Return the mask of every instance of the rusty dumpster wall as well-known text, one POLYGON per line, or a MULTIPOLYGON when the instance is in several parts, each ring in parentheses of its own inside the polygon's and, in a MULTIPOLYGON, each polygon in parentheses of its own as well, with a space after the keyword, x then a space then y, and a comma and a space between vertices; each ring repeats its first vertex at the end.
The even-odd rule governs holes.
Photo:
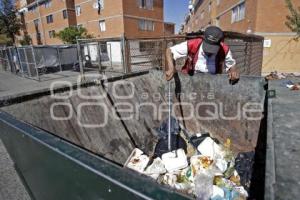
MULTIPOLYGON (((150 73, 122 80, 106 83, 101 85, 78 89, 71 92, 59 93, 54 97, 46 96, 0 108, 18 119, 39 127, 106 158, 120 164, 124 163, 134 147, 138 147, 150 156, 153 152, 157 139, 157 134, 154 130, 167 115, 166 94, 167 84, 161 71, 151 71, 150 73), (99 125, 106 121, 104 126, 91 127, 93 125, 99 125), (129 106, 134 110, 124 112, 129 106), (56 118, 51 117, 51 107, 56 118), (161 114, 160 118, 156 114, 161 114)), ((193 77, 181 75, 172 84, 173 95, 181 92, 181 104, 177 104, 179 99, 174 97, 174 108, 177 118, 184 117, 181 123, 185 125, 190 135, 200 132, 207 131, 222 143, 229 137, 232 141, 232 147, 234 151, 239 152, 251 151, 255 149, 260 127, 261 119, 249 120, 241 116, 237 116, 239 112, 243 113, 245 107, 249 103, 263 104, 265 95, 263 78, 243 76, 237 85, 230 85, 226 75, 206 75, 198 74, 193 77), (211 119, 210 112, 222 117, 211 119), (196 117, 188 119, 191 113, 196 117), (190 106, 197 108, 192 111, 190 106), (201 119, 208 116, 209 120, 201 119), (195 94, 191 99, 190 94, 195 94), (227 119, 223 117, 232 117, 227 119)), ((253 117, 262 114, 256 112, 253 117)))

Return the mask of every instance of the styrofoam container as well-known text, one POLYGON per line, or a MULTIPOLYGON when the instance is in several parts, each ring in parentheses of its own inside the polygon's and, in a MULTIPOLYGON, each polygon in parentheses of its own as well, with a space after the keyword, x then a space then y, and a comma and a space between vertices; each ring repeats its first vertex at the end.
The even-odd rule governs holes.
POLYGON ((216 143, 211 139, 213 138, 207 137, 197 148, 198 150, 202 155, 211 157, 213 159, 223 157, 224 153, 222 151, 221 147, 216 143))
POLYGON ((143 154, 143 153, 140 149, 136 148, 135 148, 129 157, 125 164, 125 166, 129 168, 139 172, 142 173, 144 172, 144 170, 148 164, 149 162, 149 158, 148 156, 143 154))
POLYGON ((183 149, 179 149, 168 153, 163 154, 162 157, 162 161, 166 168, 168 172, 171 172, 179 170, 187 167, 188 166, 187 157, 183 149))

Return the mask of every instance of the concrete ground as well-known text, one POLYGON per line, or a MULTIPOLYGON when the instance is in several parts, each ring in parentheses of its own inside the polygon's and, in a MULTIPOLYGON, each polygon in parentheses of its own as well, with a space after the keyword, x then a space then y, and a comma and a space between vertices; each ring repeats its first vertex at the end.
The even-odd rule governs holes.
POLYGON ((28 194, 19 177, 14 167, 13 163, 8 154, 1 140, 0 141, 0 200, 30 200, 30 196, 28 194))
MULTIPOLYGON (((81 78, 80 74, 77 72, 69 71, 65 71, 54 74, 47 75, 47 80, 44 76, 44 81, 38 81, 26 78, 7 72, 0 71, 0 101, 2 100, 9 99, 38 92, 48 90, 53 82, 65 81, 74 84, 80 82, 81 78)), ((90 80, 95 79, 99 73, 94 71, 90 71, 85 74, 85 80, 90 80)), ((105 74, 108 78, 121 75, 122 73, 108 72, 105 74)))

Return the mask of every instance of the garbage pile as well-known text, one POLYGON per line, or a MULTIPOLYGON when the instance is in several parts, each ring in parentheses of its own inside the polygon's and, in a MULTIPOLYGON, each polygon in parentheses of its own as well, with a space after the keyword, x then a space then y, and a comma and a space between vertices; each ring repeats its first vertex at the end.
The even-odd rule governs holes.
POLYGON ((294 77, 300 77, 300 73, 280 73, 276 71, 274 71, 264 77, 268 80, 273 80, 284 79, 294 77))
POLYGON ((213 138, 208 134, 197 134, 190 138, 180 129, 177 121, 172 118, 172 124, 171 128, 172 136, 172 151, 168 153, 166 142, 165 126, 167 122, 164 122, 161 127, 157 130, 161 138, 156 147, 154 155, 150 157, 138 149, 134 149, 132 153, 125 164, 126 167, 148 176, 154 179, 160 184, 166 185, 180 192, 194 197, 198 199, 225 200, 236 200, 247 199, 250 185, 251 171, 253 163, 254 152, 245 153, 236 155, 230 150, 231 140, 227 139, 224 145, 219 144, 217 140, 213 138))
POLYGON ((282 86, 290 89, 291 90, 295 91, 296 90, 300 90, 300 83, 295 83, 290 80, 286 80, 281 83, 282 86))

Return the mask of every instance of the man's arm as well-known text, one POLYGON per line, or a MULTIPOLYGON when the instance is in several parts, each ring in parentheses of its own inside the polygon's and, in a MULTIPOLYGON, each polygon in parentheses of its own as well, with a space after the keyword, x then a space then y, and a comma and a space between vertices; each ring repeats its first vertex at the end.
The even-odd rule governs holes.
POLYGON ((166 63, 167 61, 165 69, 166 80, 168 81, 172 79, 176 71, 175 64, 175 60, 173 59, 173 55, 171 49, 169 48, 167 48, 166 53, 166 63))
POLYGON ((226 73, 227 71, 230 80, 238 80, 239 78, 239 72, 236 66, 236 62, 232 55, 231 51, 229 49, 229 51, 226 56, 225 61, 226 73))
POLYGON ((170 81, 173 77, 175 72, 176 72, 175 61, 176 60, 180 58, 185 57, 187 56, 188 52, 187 42, 182 42, 184 43, 181 43, 169 48, 167 48, 166 53, 166 61, 167 61, 165 69, 166 80, 170 81))

